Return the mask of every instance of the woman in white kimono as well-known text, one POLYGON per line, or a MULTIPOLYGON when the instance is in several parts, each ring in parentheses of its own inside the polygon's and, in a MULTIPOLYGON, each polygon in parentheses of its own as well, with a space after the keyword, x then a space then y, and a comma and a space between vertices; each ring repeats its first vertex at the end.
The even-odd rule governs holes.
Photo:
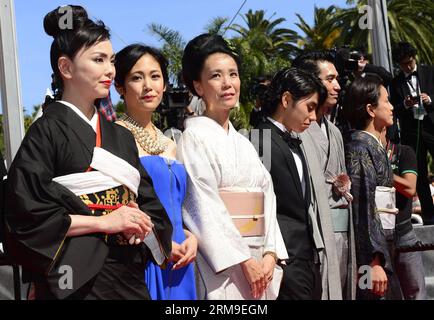
POLYGON ((183 214, 185 224, 198 239, 199 251, 197 258, 197 286, 199 299, 276 299, 280 285, 282 272, 276 264, 277 260, 288 258, 276 217, 276 202, 270 175, 261 162, 253 146, 247 139, 236 131, 229 120, 229 114, 239 100, 240 80, 238 73, 239 60, 237 55, 223 38, 217 35, 202 34, 189 42, 185 49, 182 61, 184 81, 194 95, 201 97, 206 107, 205 115, 188 119, 185 124, 185 130, 179 143, 177 157, 184 164, 189 175, 187 196, 184 203, 183 214))

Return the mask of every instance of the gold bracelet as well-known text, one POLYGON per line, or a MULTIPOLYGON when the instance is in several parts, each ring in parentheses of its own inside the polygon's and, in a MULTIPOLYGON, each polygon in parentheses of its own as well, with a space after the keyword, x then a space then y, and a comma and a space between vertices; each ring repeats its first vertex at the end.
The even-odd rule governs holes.
POLYGON ((273 257, 276 263, 278 262, 278 258, 276 253, 271 251, 267 251, 263 253, 263 257, 265 257, 265 255, 269 255, 273 257))

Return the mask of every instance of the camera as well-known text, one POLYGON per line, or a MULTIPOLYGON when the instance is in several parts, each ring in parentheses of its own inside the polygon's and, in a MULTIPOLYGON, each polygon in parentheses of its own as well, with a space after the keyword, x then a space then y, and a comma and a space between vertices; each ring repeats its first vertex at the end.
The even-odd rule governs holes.
POLYGON ((410 92, 410 95, 409 96, 412 100, 417 101, 419 102, 421 98, 420 95, 415 92, 410 92))
POLYGON ((190 94, 187 88, 183 86, 177 87, 175 88, 169 85, 169 87, 164 98, 164 106, 169 109, 176 108, 184 108, 188 106, 190 102, 190 94))
POLYGON ((170 128, 175 128, 179 130, 183 131, 183 124, 185 117, 185 108, 189 105, 191 96, 187 88, 183 85, 176 87, 169 84, 166 91, 162 102, 156 111, 159 116, 156 122, 163 131, 170 128))

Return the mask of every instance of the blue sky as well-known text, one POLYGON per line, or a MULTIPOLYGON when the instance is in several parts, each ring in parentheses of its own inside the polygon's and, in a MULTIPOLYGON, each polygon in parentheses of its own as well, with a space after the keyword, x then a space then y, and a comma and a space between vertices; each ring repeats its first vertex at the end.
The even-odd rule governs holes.
MULTIPOLYGON (((107 1, 97 0, 72 1, 71 4, 80 4, 87 9, 91 17, 101 19, 112 30, 112 43, 115 51, 122 49, 125 45, 135 42, 143 42, 158 47, 162 45, 148 30, 148 24, 153 23, 158 23, 180 32, 186 41, 203 32, 206 25, 215 17, 219 16, 232 18, 240 7, 244 0, 140 0, 107 1)), ((52 72, 50 67, 49 50, 52 39, 44 33, 42 21, 45 14, 60 5, 69 4, 64 0, 15 0, 15 9, 21 92, 24 106, 27 112, 31 112, 34 105, 42 103, 46 89, 50 86, 52 72)), ((245 13, 250 9, 257 10, 262 9, 266 11, 266 17, 278 18, 282 17, 287 20, 281 26, 297 30, 294 23, 298 21, 295 13, 300 13, 310 25, 313 21, 314 6, 326 7, 333 4, 341 7, 345 7, 345 0, 247 0, 240 13, 245 13)), ((113 90, 112 95, 114 102, 118 101, 118 96, 113 90)), ((242 18, 237 16, 234 23, 243 23, 242 18)))

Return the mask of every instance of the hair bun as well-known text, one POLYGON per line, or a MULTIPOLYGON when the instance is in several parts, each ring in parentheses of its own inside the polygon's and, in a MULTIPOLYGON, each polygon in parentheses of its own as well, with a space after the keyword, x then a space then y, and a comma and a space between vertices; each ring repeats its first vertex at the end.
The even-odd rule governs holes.
POLYGON ((88 19, 89 21, 88 15, 86 11, 82 6, 72 5, 67 5, 65 6, 60 6, 47 14, 44 18, 43 24, 45 32, 49 35, 56 38, 63 32, 68 30, 68 23, 73 27, 69 30, 76 30, 83 26, 88 19), (72 14, 67 11, 72 9, 72 14), (72 17, 72 22, 68 21, 68 17, 70 20, 72 17))

